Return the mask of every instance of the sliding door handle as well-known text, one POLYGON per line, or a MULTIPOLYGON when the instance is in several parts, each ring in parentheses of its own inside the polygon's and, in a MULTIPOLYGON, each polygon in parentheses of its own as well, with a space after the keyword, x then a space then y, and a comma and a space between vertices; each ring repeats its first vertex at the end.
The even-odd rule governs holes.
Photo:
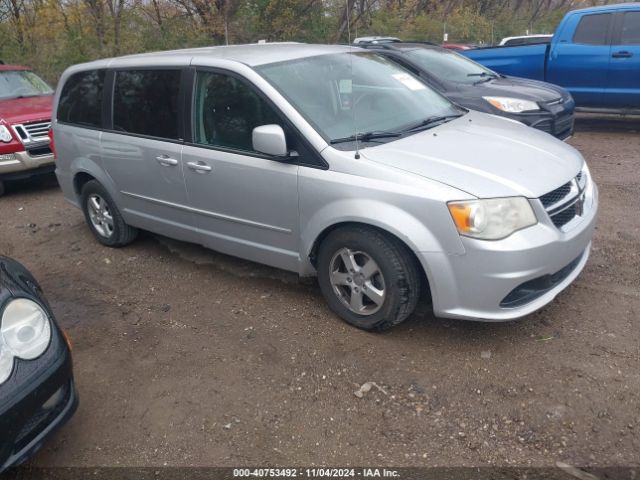
POLYGON ((211 171, 212 167, 201 162, 188 162, 187 164, 188 168, 195 171, 199 173, 207 173, 211 171))

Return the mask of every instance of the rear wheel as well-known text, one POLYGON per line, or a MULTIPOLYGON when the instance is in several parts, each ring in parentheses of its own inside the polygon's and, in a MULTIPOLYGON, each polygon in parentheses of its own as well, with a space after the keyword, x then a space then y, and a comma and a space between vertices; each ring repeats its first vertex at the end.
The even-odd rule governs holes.
POLYGON ((366 330, 381 331, 398 324, 404 320, 414 311, 420 295, 421 276, 416 261, 410 251, 397 239, 376 229, 364 226, 352 226, 338 229, 330 233, 321 244, 318 253, 318 278, 321 289, 331 309, 347 322, 355 326, 366 330))
POLYGON ((115 204, 106 190, 99 182, 93 180, 88 182, 83 186, 81 196, 81 202, 86 221, 97 240, 105 246, 114 247, 118 247, 126 245, 132 242, 136 237, 138 233, 137 229, 126 224, 115 204))

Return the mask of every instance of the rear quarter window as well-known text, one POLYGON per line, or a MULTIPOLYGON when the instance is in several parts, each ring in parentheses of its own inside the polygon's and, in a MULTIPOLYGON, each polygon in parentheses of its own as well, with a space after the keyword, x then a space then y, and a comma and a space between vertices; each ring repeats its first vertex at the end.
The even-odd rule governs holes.
POLYGON ((71 124, 94 127, 100 127, 102 123, 102 101, 104 86, 105 70, 94 70, 75 73, 70 76, 65 83, 62 89, 58 105, 57 116, 58 121, 71 124))

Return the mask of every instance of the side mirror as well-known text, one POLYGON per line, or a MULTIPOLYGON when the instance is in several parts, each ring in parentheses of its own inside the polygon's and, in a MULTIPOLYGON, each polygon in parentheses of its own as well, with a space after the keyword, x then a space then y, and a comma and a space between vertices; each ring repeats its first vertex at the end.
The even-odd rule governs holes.
POLYGON ((270 155, 282 157, 286 157, 288 152, 284 130, 278 124, 271 124, 269 125, 264 125, 254 128, 252 134, 252 141, 253 149, 258 152, 270 155))

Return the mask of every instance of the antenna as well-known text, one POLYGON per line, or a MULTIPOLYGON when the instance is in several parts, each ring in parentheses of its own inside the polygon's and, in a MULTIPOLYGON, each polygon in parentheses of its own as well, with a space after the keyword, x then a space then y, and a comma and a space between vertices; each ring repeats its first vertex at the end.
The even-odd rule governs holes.
POLYGON ((350 11, 349 0, 345 0, 346 8, 346 16, 348 37, 349 47, 350 65, 351 83, 352 103, 351 108, 354 134, 356 150, 354 159, 360 159, 359 146, 358 132, 356 118, 355 107, 355 103, 353 100, 353 57, 351 36, 350 29, 350 11))

